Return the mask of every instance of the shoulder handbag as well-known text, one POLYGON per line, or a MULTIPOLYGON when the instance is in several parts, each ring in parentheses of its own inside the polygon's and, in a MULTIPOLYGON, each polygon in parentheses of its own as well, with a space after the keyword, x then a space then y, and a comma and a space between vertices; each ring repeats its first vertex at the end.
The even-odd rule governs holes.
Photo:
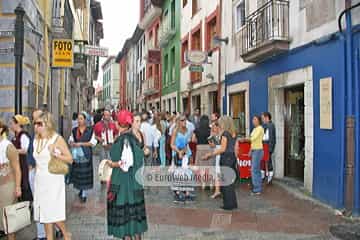
MULTIPOLYGON (((51 154, 51 158, 48 164, 48 171, 53 174, 60 175, 64 175, 68 174, 69 170, 69 167, 67 163, 59 159, 52 155, 51 154)), ((55 141, 54 143, 56 143, 57 139, 57 137, 55 141)))
POLYGON ((5 233, 8 234, 14 233, 30 225, 31 224, 30 203, 29 201, 25 201, 8 206, 3 208, 3 214, 2 219, 5 233))

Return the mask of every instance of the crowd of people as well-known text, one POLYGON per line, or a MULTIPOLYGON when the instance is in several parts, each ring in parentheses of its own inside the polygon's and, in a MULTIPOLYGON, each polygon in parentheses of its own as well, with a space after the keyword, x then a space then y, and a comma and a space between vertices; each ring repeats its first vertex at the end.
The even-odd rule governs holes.
MULTIPOLYGON (((72 238, 66 227, 66 207, 65 184, 72 184, 78 191, 79 201, 86 203, 89 192, 94 186, 94 166, 99 163, 93 161, 93 152, 95 145, 100 148, 100 159, 106 159, 108 166, 113 169, 107 195, 108 223, 108 234, 117 237, 127 239, 141 239, 141 235, 147 230, 147 221, 145 207, 144 186, 135 179, 136 172, 143 167, 171 167, 173 174, 191 175, 196 174, 205 175, 207 172, 195 172, 191 166, 213 166, 215 179, 209 186, 205 181, 200 183, 202 191, 209 187, 212 191, 211 198, 223 197, 223 210, 233 210, 237 208, 237 200, 234 182, 222 186, 220 177, 221 167, 228 167, 238 174, 237 161, 238 141, 251 143, 251 149, 249 153, 252 159, 252 194, 256 195, 261 194, 263 178, 271 182, 273 175, 271 156, 275 147, 275 128, 271 121, 271 113, 264 113, 253 118, 253 130, 249 138, 238 139, 232 118, 214 113, 209 116, 201 115, 197 108, 192 115, 157 111, 130 112, 126 110, 117 110, 106 109, 89 114, 84 112, 73 114, 72 128, 70 136, 66 142, 58 133, 51 114, 45 111, 37 110, 33 112, 32 121, 23 115, 16 115, 11 119, 9 128, 13 133, 12 141, 8 140, 8 126, 0 120, 0 190, 2 197, 0 201, 0 213, 4 207, 19 201, 32 201, 34 219, 37 224, 37 235, 35 239, 54 239, 54 230, 66 240, 72 238), (67 176, 49 173, 49 163, 52 158, 57 158, 69 165, 70 170, 67 176), (269 144, 270 158, 261 169, 261 161, 264 155, 263 143, 269 144), (29 134, 32 124, 34 135, 29 134)), ((176 204, 196 200, 195 187, 174 182, 171 187, 176 204)), ((15 239, 15 233, 10 233, 7 239, 15 239)), ((5 229, 0 220, 0 230, 5 229)))

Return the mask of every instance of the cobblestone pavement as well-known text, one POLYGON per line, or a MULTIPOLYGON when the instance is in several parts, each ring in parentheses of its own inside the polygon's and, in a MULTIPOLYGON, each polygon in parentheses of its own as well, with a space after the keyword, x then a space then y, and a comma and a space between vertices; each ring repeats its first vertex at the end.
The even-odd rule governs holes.
MULTIPOLYGON (((183 205, 173 204, 170 190, 166 187, 146 189, 146 199, 149 230, 144 234, 144 239, 173 239, 208 240, 223 239, 228 240, 243 239, 266 240, 270 239, 281 240, 292 240, 296 239, 319 240, 335 239, 330 236, 329 227, 333 224, 344 222, 341 218, 335 216, 333 212, 310 201, 297 198, 279 186, 273 185, 265 188, 263 195, 255 197, 249 196, 249 185, 245 183, 236 185, 239 209, 231 212, 219 209, 222 204, 221 199, 209 199, 210 191, 197 190, 196 202, 183 205)), ((106 214, 105 187, 96 182, 95 188, 91 192, 86 204, 81 203, 77 198, 77 192, 69 185, 67 192, 67 224, 73 235, 73 240, 108 239, 115 239, 106 235, 106 214)), ((35 236, 34 225, 18 233, 18 240, 32 240, 35 236)))

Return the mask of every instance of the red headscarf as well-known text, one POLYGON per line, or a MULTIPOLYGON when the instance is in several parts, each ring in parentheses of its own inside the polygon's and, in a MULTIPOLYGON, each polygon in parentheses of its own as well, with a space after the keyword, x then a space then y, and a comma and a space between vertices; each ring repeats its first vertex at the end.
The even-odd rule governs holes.
POLYGON ((117 115, 117 120, 119 124, 119 125, 123 126, 127 125, 131 125, 133 121, 133 117, 132 113, 126 110, 121 110, 117 115))

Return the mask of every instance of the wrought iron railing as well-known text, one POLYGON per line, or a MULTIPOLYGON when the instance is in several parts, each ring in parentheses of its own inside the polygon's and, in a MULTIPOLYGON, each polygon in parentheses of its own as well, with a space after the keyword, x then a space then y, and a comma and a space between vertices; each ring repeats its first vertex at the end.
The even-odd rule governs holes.
POLYGON ((289 0, 270 0, 256 11, 247 17, 244 27, 240 31, 241 36, 242 40, 242 54, 246 54, 250 51, 262 46, 270 41, 276 40, 280 40, 289 41, 289 0))

